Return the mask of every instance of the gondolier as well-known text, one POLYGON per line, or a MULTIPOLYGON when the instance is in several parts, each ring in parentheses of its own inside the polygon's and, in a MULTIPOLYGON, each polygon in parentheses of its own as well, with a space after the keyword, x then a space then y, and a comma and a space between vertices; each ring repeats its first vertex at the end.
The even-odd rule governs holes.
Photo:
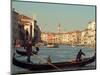
POLYGON ((26 43, 26 47, 27 57, 27 61, 30 62, 30 58, 32 54, 32 43, 33 42, 29 41, 26 43))
POLYGON ((82 50, 81 48, 77 55, 76 60, 76 61, 80 62, 78 61, 82 61, 82 55, 86 56, 84 55, 86 54, 82 52, 82 50))

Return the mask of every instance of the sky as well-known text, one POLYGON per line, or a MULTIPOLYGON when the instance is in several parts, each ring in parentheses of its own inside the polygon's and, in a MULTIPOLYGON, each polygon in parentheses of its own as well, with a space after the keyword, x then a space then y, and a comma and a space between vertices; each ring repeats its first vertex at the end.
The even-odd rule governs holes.
POLYGON ((95 10, 95 6, 81 5, 64 4, 58 4, 44 3, 28 2, 24 2, 12 1, 12 8, 16 8, 14 9, 21 14, 23 14, 27 16, 32 17, 34 16, 37 21, 39 26, 41 27, 42 31, 49 32, 57 32, 58 30, 57 31, 57 27, 60 23, 61 29, 61 31, 64 32, 74 31, 79 30, 83 30, 87 28, 88 24, 88 22, 95 20, 95 16, 96 18, 95 13, 96 13, 95 10))

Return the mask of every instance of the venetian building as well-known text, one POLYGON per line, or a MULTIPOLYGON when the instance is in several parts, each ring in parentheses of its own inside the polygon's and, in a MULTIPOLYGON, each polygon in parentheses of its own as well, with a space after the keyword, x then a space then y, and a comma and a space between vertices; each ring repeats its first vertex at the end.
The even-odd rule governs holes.
POLYGON ((95 47, 93 46, 95 46, 95 42, 96 32, 96 26, 95 21, 91 21, 90 23, 89 21, 87 28, 81 32, 81 44, 91 46, 95 47))
POLYGON ((27 31, 28 31, 29 35, 32 36, 33 36, 31 33, 32 29, 31 31, 31 26, 33 29, 34 26, 33 21, 35 21, 31 18, 25 15, 21 14, 19 15, 19 19, 21 23, 21 25, 25 26, 24 27, 24 30, 27 31))
POLYGON ((41 31, 38 24, 37 25, 37 20, 34 20, 34 29, 32 29, 34 33, 33 34, 34 36, 32 38, 33 45, 38 44, 40 41, 41 43, 41 31))
POLYGON ((81 31, 81 45, 87 45, 88 43, 87 44, 88 40, 88 29, 84 29, 86 30, 81 31))
POLYGON ((48 40, 47 36, 48 36, 46 32, 41 32, 41 38, 42 42, 46 42, 47 44, 48 40))
POLYGON ((95 21, 92 21, 88 23, 88 28, 87 26, 88 32, 88 37, 89 39, 88 44, 92 45, 90 46, 95 46, 96 38, 95 40, 96 36, 96 25, 95 21))
POLYGON ((19 32, 18 19, 19 14, 13 7, 12 14, 12 27, 11 25, 12 29, 11 33, 12 31, 12 39, 13 43, 15 40, 19 38, 19 32))
POLYGON ((88 23, 88 25, 87 29, 95 30, 96 29, 96 25, 95 21, 92 21, 88 23))
POLYGON ((70 44, 74 45, 78 45, 80 42, 80 38, 81 32, 79 31, 72 31, 74 32, 69 32, 70 36, 69 34, 69 40, 70 44))

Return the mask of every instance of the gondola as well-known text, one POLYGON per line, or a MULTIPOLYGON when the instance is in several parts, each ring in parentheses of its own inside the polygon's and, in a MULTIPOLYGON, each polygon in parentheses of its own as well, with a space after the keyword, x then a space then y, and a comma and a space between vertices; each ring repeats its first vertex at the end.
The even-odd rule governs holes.
MULTIPOLYGON (((23 56, 27 56, 27 52, 26 51, 22 51, 16 50, 16 53, 23 56)), ((37 51, 32 51, 32 54, 30 55, 37 54, 37 51)))
POLYGON ((63 68, 74 67, 82 67, 95 61, 95 56, 88 58, 84 58, 82 61, 78 62, 74 61, 66 62, 60 62, 50 63, 55 66, 58 67, 56 68, 50 65, 51 64, 46 63, 42 64, 37 64, 39 63, 36 64, 23 61, 19 60, 15 57, 13 57, 13 64, 22 68, 34 71, 48 70, 51 70, 59 68, 63 68))

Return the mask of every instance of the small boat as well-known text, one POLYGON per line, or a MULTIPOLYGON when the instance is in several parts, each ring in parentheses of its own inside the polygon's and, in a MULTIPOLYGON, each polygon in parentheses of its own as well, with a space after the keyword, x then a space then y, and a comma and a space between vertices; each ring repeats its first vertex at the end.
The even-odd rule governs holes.
MULTIPOLYGON (((22 56, 27 56, 28 55, 26 51, 24 51, 16 50, 16 53, 22 56)), ((32 51, 31 55, 39 53, 36 51, 32 51)))
POLYGON ((59 68, 62 69, 62 68, 75 67, 81 67, 91 63, 95 61, 96 57, 94 56, 89 58, 84 58, 82 61, 78 62, 74 61, 66 62, 60 62, 50 63, 53 65, 57 67, 57 68, 54 67, 47 63, 42 64, 34 63, 30 63, 26 61, 23 61, 19 60, 15 57, 13 57, 13 61, 12 59, 13 64, 19 67, 33 71, 40 71, 47 70, 51 70, 59 68))
POLYGON ((57 48, 60 47, 56 44, 49 44, 48 43, 47 48, 57 48))

